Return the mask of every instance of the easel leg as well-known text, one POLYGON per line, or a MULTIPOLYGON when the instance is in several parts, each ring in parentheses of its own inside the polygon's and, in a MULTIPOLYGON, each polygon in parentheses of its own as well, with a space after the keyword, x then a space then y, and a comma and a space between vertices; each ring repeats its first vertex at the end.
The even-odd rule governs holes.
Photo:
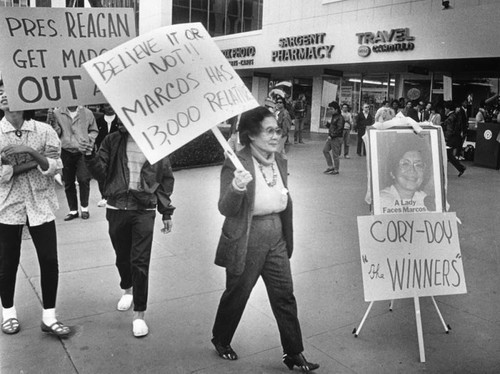
POLYGON ((420 358, 420 362, 425 362, 425 353, 423 337, 423 331, 422 326, 421 315, 419 299, 418 297, 414 297, 415 311, 416 319, 417 331, 419 348, 420 358))
POLYGON ((374 303, 374 301, 371 301, 360 324, 356 330, 356 327, 353 331, 354 336, 357 337, 359 337, 358 336, 365 321, 374 303))
POLYGON ((444 320, 436 302, 434 296, 431 296, 431 298, 433 302, 440 319, 442 324, 444 328, 446 333, 448 334, 451 328, 448 324, 447 326, 444 320))

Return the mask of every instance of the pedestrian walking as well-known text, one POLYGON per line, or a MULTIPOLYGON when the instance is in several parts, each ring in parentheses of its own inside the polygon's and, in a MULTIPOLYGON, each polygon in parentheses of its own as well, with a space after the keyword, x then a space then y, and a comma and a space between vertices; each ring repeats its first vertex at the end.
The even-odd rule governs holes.
POLYGON ((262 277, 267 289, 269 300, 277 322, 283 350, 283 362, 291 370, 295 366, 307 371, 319 368, 318 364, 308 362, 303 355, 303 344, 301 330, 297 315, 297 306, 293 291, 293 284, 289 260, 293 250, 292 202, 287 189, 287 163, 278 150, 280 137, 283 132, 272 115, 265 107, 258 107, 242 114, 240 121, 240 138, 244 148, 237 155, 246 170, 236 170, 231 161, 226 160, 221 170, 221 189, 218 206, 225 219, 216 255, 215 263, 226 268, 226 288, 221 298, 214 323, 212 341, 219 356, 228 360, 236 360, 238 356, 231 346, 231 341, 239 323, 251 292, 258 279, 262 277))
POLYGON ((323 172, 326 174, 332 174, 334 175, 339 174, 340 160, 340 156, 343 138, 344 128, 344 119, 340 112, 340 105, 335 101, 333 101, 328 104, 328 108, 332 111, 332 119, 326 126, 328 127, 329 131, 327 140, 323 149, 323 153, 327 164, 327 169, 323 172))
POLYGON ((149 271, 156 209, 162 215, 163 227, 160 232, 167 234, 173 229, 171 216, 175 208, 171 204, 170 197, 173 191, 174 179, 170 163, 167 157, 151 165, 123 125, 119 122, 119 131, 105 137, 98 152, 95 154, 95 148, 91 142, 81 141, 79 150, 85 155, 85 160, 92 175, 103 184, 107 203, 106 218, 109 225, 109 234, 116 256, 116 264, 120 277, 120 287, 124 291, 117 305, 118 311, 126 311, 133 305, 133 315, 132 332, 135 337, 144 337, 150 332, 145 320, 145 312, 147 308, 149 271))
POLYGON ((0 109, 4 111, 5 116, 0 120, 0 295, 2 306, 2 332, 9 335, 18 333, 21 328, 14 302, 16 276, 19 265, 23 232, 23 226, 27 225, 37 253, 40 270, 40 278, 43 308, 41 326, 42 331, 62 338, 70 336, 71 330, 56 318, 56 301, 59 275, 55 218, 55 212, 58 208, 58 202, 55 190, 54 174, 63 166, 60 159, 60 141, 55 131, 48 124, 32 120, 34 111, 11 111, 3 88, 3 84, 0 80, 0 109))
POLYGON ((366 156, 366 151, 363 139, 362 138, 366 132, 366 127, 373 125, 374 119, 369 110, 370 108, 368 103, 364 103, 361 112, 357 115, 356 120, 357 142, 357 152, 358 156, 366 156))
POLYGON ((90 216, 88 207, 89 201, 91 176, 86 167, 82 154, 79 150, 79 142, 83 141, 92 143, 93 144, 99 133, 94 115, 90 110, 82 106, 72 106, 53 109, 53 121, 51 124, 61 138, 61 156, 63 164, 63 177, 65 192, 69 208, 69 213, 65 216, 64 220, 69 221, 79 217, 77 190, 75 180, 77 180, 80 194, 81 218, 87 220, 90 216))
POLYGON ((275 117, 277 121, 279 127, 282 131, 282 135, 279 141, 280 143, 279 148, 279 152, 285 155, 286 151, 285 147, 289 144, 288 140, 289 132, 291 129, 292 124, 292 120, 289 112, 285 107, 285 99, 279 96, 276 99, 275 117))
MULTIPOLYGON (((101 144, 104 139, 108 134, 118 131, 118 125, 119 119, 111 105, 108 103, 104 103, 101 108, 103 115, 96 119, 96 123, 98 130, 98 136, 96 137, 95 144, 96 150, 99 150, 101 144)), ((99 191, 101 195, 101 199, 96 206, 101 207, 105 207, 107 202, 106 198, 104 194, 104 187, 102 182, 98 182, 99 191)))
POLYGON ((461 147, 462 141, 462 128, 458 118, 457 119, 456 106, 450 101, 444 103, 445 113, 445 119, 443 125, 446 144, 447 154, 448 161, 456 168, 459 173, 458 176, 462 176, 466 169, 466 167, 460 163, 456 156, 454 152, 457 148, 461 147))
POLYGON ((349 157, 350 133, 351 129, 353 126, 353 117, 348 104, 344 103, 341 108, 341 113, 344 120, 343 142, 344 150, 344 158, 348 159, 349 157))
POLYGON ((294 139, 294 143, 304 144, 303 137, 304 125, 307 108, 306 96, 303 92, 298 97, 297 101, 295 102, 293 107, 295 116, 295 124, 294 139))

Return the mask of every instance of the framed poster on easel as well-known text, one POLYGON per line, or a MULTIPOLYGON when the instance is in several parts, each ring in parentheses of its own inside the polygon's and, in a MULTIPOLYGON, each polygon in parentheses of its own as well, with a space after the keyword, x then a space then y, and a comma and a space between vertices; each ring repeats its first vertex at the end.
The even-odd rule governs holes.
POLYGON ((365 302, 371 302, 361 323, 353 332, 357 338, 374 301, 387 300, 391 300, 406 298, 414 299, 421 362, 425 362, 425 355, 420 310, 419 297, 430 296, 447 334, 450 328, 444 321, 433 296, 442 295, 461 294, 467 292, 460 248, 456 214, 446 211, 446 196, 442 133, 440 129, 433 127, 425 127, 417 134, 410 128, 372 129, 367 130, 369 179, 373 215, 358 217, 358 229, 365 302))

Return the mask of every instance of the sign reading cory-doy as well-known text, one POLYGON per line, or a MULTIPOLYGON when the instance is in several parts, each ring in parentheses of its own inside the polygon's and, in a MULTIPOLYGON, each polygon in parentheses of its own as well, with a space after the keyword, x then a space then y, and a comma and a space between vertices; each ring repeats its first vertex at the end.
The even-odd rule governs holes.
POLYGON ((149 161, 154 163, 224 120, 257 106, 257 102, 200 22, 162 27, 130 41, 84 64, 88 72, 110 103, 149 161))
POLYGON ((467 293, 462 258, 460 251, 456 217, 455 213, 423 213, 421 214, 397 214, 364 216, 358 217, 358 229, 360 244, 361 261, 365 300, 370 301, 428 296, 458 294, 467 293))
POLYGON ((3 7, 0 16, 0 68, 11 110, 36 109, 75 105, 102 104, 105 99, 83 67, 83 63, 136 36, 134 14, 132 9, 106 8, 21 8, 3 7))

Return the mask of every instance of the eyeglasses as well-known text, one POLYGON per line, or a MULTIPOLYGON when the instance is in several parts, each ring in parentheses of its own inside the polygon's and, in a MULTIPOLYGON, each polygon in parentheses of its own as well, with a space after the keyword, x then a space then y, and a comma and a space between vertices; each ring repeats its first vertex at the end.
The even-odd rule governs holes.
POLYGON ((278 127, 274 128, 273 127, 269 127, 264 130, 261 132, 265 135, 270 138, 271 138, 275 135, 278 135, 276 136, 281 137, 283 133, 283 131, 282 129, 278 127))
POLYGON ((413 162, 407 159, 401 159, 399 162, 399 166, 402 171, 404 172, 408 172, 413 168, 418 172, 423 172, 423 169, 424 171, 426 164, 422 161, 418 161, 418 160, 413 162))

